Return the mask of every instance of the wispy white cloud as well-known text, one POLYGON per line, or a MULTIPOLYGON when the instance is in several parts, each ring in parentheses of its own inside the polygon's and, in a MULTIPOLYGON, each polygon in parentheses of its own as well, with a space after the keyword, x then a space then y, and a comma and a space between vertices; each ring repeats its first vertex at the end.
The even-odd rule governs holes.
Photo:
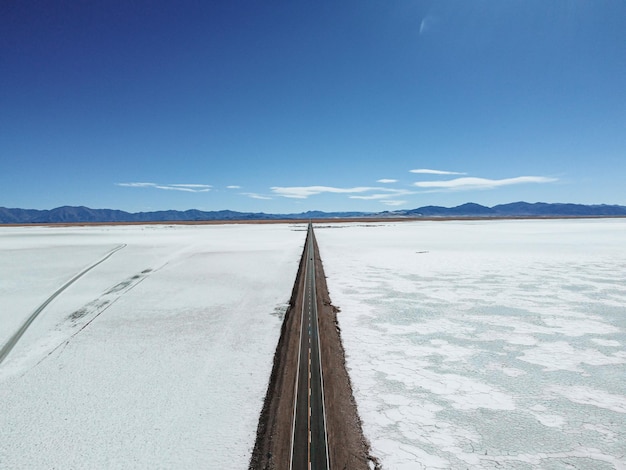
POLYGON ((435 16, 429 15, 425 17, 421 20, 419 31, 420 36, 426 34, 435 28, 438 22, 437 18, 435 16))
POLYGON ((378 183, 387 184, 395 183, 399 181, 395 179, 384 179, 386 178, 377 180, 378 183))
POLYGON ((160 184, 148 182, 131 182, 129 183, 116 183, 117 186, 127 187, 142 188, 152 188, 166 190, 170 190, 196 193, 207 192, 211 190, 212 186, 204 184, 160 184))
POLYGON ((395 189, 382 188, 378 188, 379 191, 386 191, 383 193, 378 193, 366 195, 352 195, 348 197, 352 199, 369 200, 381 200, 381 202, 386 203, 385 200, 390 200, 398 196, 414 194, 416 193, 414 191, 395 189))
POLYGON ((213 187, 211 185, 201 184, 171 184, 166 186, 177 187, 182 187, 194 189, 209 189, 213 187))
POLYGON ((265 200, 269 200, 273 199, 272 197, 255 193, 245 192, 247 193, 240 193, 243 195, 254 199, 265 200))
POLYGON ((227 186, 227 189, 241 189, 241 186, 237 185, 231 185, 227 186))
POLYGON ((305 187, 271 187, 270 189, 276 194, 283 197, 301 199, 305 199, 311 196, 326 193, 351 194, 356 193, 360 193, 377 190, 381 188, 364 187, 342 188, 323 186, 307 186, 305 187))
POLYGON ((372 200, 389 199, 394 196, 388 194, 372 194, 370 195, 362 196, 352 195, 348 197, 351 199, 368 200, 372 200))
POLYGON ((199 193, 202 192, 207 192, 211 190, 212 186, 203 184, 170 184, 168 185, 161 185, 155 186, 159 189, 169 190, 173 190, 187 192, 199 193))
POLYGON ((459 190, 469 190, 492 189, 498 187, 517 184, 534 183, 548 183, 557 181, 556 178, 537 176, 521 176, 519 177, 509 178, 496 180, 492 179, 473 177, 466 177, 449 180, 415 182, 414 185, 421 188, 434 188, 442 190, 458 191, 459 190))
POLYGON ((382 203, 389 206, 398 206, 403 205, 407 203, 407 201, 401 200, 383 200, 382 203))
POLYGON ((128 187, 153 187, 157 186, 156 183, 146 182, 131 182, 127 183, 116 183, 117 186, 128 187))
POLYGON ((459 172, 449 171, 430 169, 414 169, 409 171, 412 173, 423 174, 444 175, 464 175, 467 173, 459 172))
POLYGON ((158 185, 154 188, 165 190, 168 190, 186 192, 196 193, 207 192, 211 190, 210 188, 195 188, 177 185, 158 185))
POLYGON ((404 189, 397 189, 382 187, 362 187, 342 188, 323 186, 309 186, 305 187, 272 187, 271 190, 276 194, 285 197, 299 199, 305 199, 311 196, 324 193, 345 194, 351 199, 378 201, 385 205, 394 206, 405 204, 407 201, 394 199, 399 196, 415 194, 415 191, 404 189), (371 192, 373 194, 363 194, 371 192))

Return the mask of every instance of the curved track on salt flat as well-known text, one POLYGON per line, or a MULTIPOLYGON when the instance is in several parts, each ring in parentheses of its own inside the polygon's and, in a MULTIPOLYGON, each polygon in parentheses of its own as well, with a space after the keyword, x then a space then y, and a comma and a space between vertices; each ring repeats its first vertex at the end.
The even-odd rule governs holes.
POLYGON ((87 273, 105 261, 118 251, 126 247, 126 243, 118 246, 105 255, 105 256, 81 271, 68 281, 43 302, 29 317, 0 350, 0 365, 10 353, 14 347, 21 338, 28 328, 42 311, 57 297, 65 290, 87 273))

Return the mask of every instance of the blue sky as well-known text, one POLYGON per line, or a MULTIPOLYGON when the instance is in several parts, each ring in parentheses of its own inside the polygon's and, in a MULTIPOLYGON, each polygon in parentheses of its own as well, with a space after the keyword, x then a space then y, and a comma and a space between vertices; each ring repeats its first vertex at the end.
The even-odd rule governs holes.
POLYGON ((518 201, 626 204, 626 2, 619 0, 495 0, 193 1, 0 1, 0 206, 45 209, 68 204, 136 211, 183 209, 297 212, 308 210, 392 210, 433 204, 451 206, 470 201, 486 205, 518 201))

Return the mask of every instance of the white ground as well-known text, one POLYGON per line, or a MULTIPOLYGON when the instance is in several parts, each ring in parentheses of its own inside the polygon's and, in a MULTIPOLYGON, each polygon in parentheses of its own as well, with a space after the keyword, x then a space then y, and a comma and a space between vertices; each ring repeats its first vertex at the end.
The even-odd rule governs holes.
POLYGON ((622 469, 626 468, 626 220, 532 221, 426 222, 315 227, 333 303, 341 308, 339 316, 348 364, 365 432, 386 469, 622 469))
POLYGON ((125 246, 58 296, 44 311, 0 367, 0 468, 247 468, 284 312, 291 293, 306 234, 304 226, 274 225, 227 225, 219 226, 153 226, 69 228, 0 228, 0 346, 4 343, 30 314, 69 279, 119 245, 125 246))

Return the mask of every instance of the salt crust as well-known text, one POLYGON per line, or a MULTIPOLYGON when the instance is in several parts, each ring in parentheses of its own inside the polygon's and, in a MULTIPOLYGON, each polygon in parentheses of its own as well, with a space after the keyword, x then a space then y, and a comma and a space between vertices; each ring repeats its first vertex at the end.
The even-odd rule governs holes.
POLYGON ((155 226, 59 228, 0 228, 0 318, 4 339, 62 283, 118 245, 128 245, 70 287, 46 308, 0 367, 0 468, 247 468, 284 312, 292 289, 305 237, 303 229, 287 225, 225 225, 221 226, 155 226))
POLYGON ((316 231, 332 300, 341 308, 339 320, 356 397, 367 437, 385 469, 492 468, 626 468, 626 380, 626 245, 626 220, 551 221, 463 221, 337 225, 316 231))

